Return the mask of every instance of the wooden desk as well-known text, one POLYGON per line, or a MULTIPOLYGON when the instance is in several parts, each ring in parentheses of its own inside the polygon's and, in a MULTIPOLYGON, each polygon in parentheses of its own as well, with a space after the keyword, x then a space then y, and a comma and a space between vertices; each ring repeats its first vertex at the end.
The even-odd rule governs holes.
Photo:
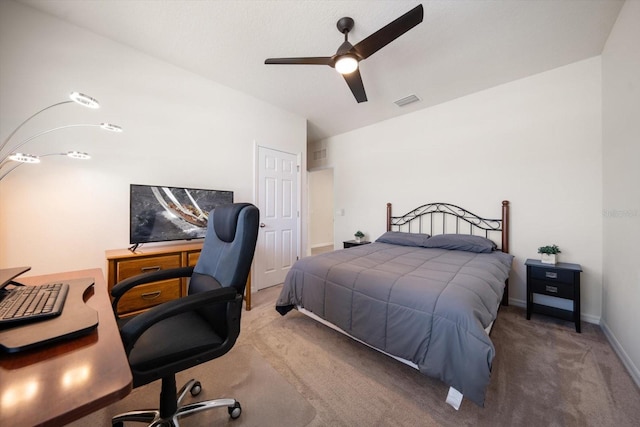
POLYGON ((132 390, 132 377, 113 314, 102 269, 93 269, 42 276, 15 279, 24 284, 38 284, 59 280, 95 277, 94 294, 87 300, 87 304, 98 312, 99 323, 96 330, 82 337, 15 354, 0 354, 0 426, 62 425, 78 419, 125 397, 132 390))

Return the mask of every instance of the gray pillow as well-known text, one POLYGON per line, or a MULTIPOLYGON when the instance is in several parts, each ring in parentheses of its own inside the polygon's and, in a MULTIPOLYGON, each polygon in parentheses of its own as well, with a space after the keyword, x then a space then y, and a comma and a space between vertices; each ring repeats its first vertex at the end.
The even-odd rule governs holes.
POLYGON ((393 244, 405 246, 415 246, 417 247, 424 246, 424 242, 429 239, 429 235, 420 233, 413 233, 399 232, 390 231, 386 232, 376 240, 376 242, 393 244))
POLYGON ((457 234, 443 234, 439 235, 433 236, 424 242, 423 246, 427 248, 437 248, 453 250, 460 250, 479 253, 486 253, 494 251, 496 248, 496 244, 492 241, 484 237, 480 236, 457 234))

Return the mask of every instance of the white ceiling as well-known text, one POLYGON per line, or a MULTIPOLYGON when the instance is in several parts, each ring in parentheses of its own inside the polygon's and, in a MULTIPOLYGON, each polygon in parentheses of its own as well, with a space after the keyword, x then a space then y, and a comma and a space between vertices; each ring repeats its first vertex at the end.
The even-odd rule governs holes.
POLYGON ((266 1, 110 0, 18 0, 23 3, 178 66, 307 118, 310 141, 316 140, 348 131, 600 54, 624 0, 440 0, 406 1, 270 0, 266 1), (362 62, 360 68, 369 102, 358 104, 341 76, 328 66, 310 65, 263 65, 267 57, 332 56, 344 39, 335 26, 339 17, 350 16, 356 21, 348 39, 355 44, 420 3, 424 4, 424 22, 362 62), (410 94, 416 94, 422 101, 400 108, 393 102, 410 94))

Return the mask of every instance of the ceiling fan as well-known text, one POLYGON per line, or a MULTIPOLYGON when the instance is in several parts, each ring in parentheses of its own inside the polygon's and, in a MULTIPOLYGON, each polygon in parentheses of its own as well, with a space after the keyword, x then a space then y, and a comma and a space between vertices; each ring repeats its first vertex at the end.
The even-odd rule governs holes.
POLYGON ((360 61, 367 58, 423 21, 423 6, 419 5, 361 41, 354 46, 348 40, 348 32, 354 28, 354 20, 349 17, 344 17, 337 21, 337 29, 344 34, 345 40, 338 49, 335 55, 328 57, 271 58, 265 59, 265 64, 291 64, 314 65, 327 65, 335 69, 342 74, 358 103, 366 102, 367 98, 362 79, 358 67, 360 61))

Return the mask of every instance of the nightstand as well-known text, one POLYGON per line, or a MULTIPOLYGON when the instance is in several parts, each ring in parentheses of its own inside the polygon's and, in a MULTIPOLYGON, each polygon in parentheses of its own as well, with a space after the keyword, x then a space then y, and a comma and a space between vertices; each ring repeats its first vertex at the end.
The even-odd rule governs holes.
POLYGON ((580 318, 580 274, 583 268, 578 264, 567 263, 547 264, 543 263, 539 260, 527 259, 525 263, 527 267, 527 320, 529 320, 532 312, 534 312, 567 320, 573 321, 577 332, 581 333, 580 318), (533 293, 561 298, 573 301, 573 309, 572 311, 549 306, 542 304, 533 302, 533 293))
POLYGON ((358 242, 354 240, 349 240, 347 241, 343 241, 343 245, 345 249, 351 247, 363 245, 371 243, 370 241, 362 241, 358 242))

